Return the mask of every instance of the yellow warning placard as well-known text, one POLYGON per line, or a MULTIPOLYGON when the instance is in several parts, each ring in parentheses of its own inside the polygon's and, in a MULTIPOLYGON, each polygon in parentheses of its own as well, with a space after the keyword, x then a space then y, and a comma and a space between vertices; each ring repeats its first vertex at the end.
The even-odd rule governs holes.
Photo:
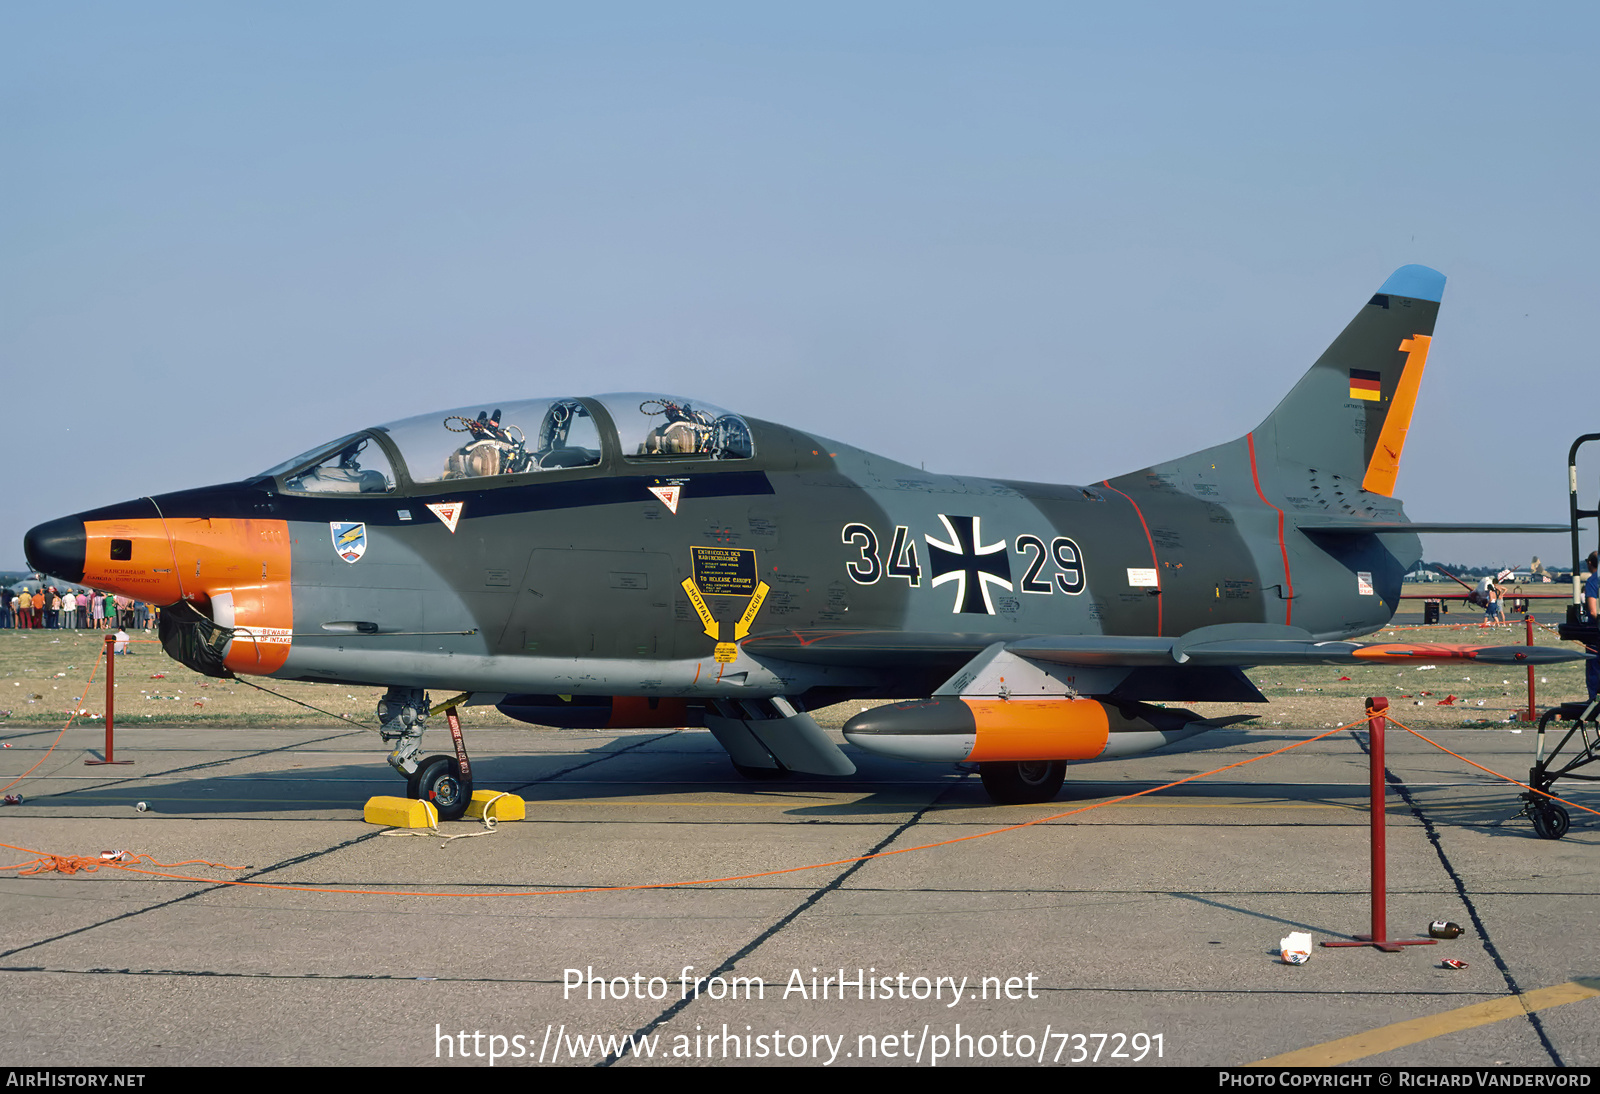
POLYGON ((720 547, 691 546, 693 581, 705 595, 753 595, 758 584, 755 551, 751 549, 720 547))
POLYGON ((717 662, 726 664, 732 662, 737 658, 739 647, 733 643, 723 643, 719 642, 715 648, 714 655, 717 662))
POLYGON ((748 604, 745 611, 735 626, 735 641, 741 640, 748 636, 754 621, 770 589, 766 582, 760 582, 757 587, 748 604))
POLYGON ((720 624, 713 616, 693 578, 683 580, 681 584, 684 589, 702 622, 705 633, 715 640, 720 640, 720 624))

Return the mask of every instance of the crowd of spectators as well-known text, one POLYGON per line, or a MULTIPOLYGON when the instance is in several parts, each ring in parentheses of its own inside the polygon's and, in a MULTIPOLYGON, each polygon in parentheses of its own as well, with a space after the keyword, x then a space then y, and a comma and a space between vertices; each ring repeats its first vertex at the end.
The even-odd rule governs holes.
POLYGON ((0 598, 0 629, 36 629, 155 630, 159 617, 159 608, 126 597, 92 591, 77 591, 47 586, 34 592, 22 587, 4 590, 0 598))

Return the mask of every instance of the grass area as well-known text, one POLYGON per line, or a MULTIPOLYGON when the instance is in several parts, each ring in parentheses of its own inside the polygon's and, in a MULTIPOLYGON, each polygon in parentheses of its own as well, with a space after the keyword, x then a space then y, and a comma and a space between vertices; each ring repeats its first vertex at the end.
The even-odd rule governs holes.
MULTIPOLYGON (((128 654, 115 658, 116 724, 227 727, 331 725, 339 715, 368 729, 376 725, 374 713, 381 689, 263 679, 257 682, 279 695, 269 694, 235 680, 218 680, 201 675, 168 658, 152 635, 136 631, 128 654), (280 698, 285 695, 331 713, 321 713, 280 698)), ((78 718, 77 726, 97 725, 105 712, 105 671, 97 662, 104 647, 104 632, 81 630, 0 631, 0 726, 61 726, 74 708, 88 712, 78 718)), ((471 717, 474 723, 516 724, 491 708, 473 708, 471 717)))
MULTIPOLYGON (((1260 668, 1248 673, 1272 705, 1192 704, 1202 714, 1246 713, 1258 716, 1263 724, 1330 726, 1359 717, 1365 696, 1387 695, 1397 718, 1420 725, 1490 725, 1504 723, 1526 708, 1526 669, 1502 666, 1426 664, 1353 668, 1260 668)), ((265 680, 259 682, 280 695, 268 694, 237 681, 209 679, 169 659, 150 635, 137 631, 129 654, 115 659, 118 724, 225 727, 329 725, 338 717, 371 729, 381 689, 265 680), (322 708, 328 715, 288 702, 282 695, 322 708)), ((77 724, 97 725, 105 710, 104 668, 97 666, 105 631, 0 631, 0 726, 60 726, 74 708, 86 711, 77 724), (84 689, 92 668, 95 680, 84 689)), ((1400 622, 1371 636, 1372 641, 1522 644, 1526 632, 1520 616, 1511 624, 1488 628, 1479 625, 1483 611, 1456 603, 1439 626, 1420 626, 1421 602, 1406 602, 1400 622)), ((1536 668, 1538 709, 1584 697, 1583 665, 1578 662, 1536 668)), ((1558 639, 1552 626, 1565 612, 1560 601, 1534 602, 1534 618, 1552 625, 1535 627, 1536 644, 1572 648, 1558 639)), ((490 707, 475 707, 469 719, 479 725, 517 725, 490 707)), ((861 704, 843 704, 818 714, 823 725, 836 726, 858 710, 861 704)), ((1405 591, 1431 593, 1442 587, 1416 586, 1405 591)), ((1540 586, 1539 591, 1561 592, 1561 586, 1540 586)))

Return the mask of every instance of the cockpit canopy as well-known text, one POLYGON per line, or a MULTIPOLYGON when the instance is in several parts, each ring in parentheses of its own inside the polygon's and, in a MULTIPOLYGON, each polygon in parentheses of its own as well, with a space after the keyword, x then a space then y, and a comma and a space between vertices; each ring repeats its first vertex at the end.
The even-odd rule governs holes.
POLYGON ((750 459, 754 454, 754 446, 748 425, 742 418, 707 403, 665 396, 632 393, 600 396, 596 399, 615 424, 621 455, 628 461, 697 458, 716 460, 750 459))
POLYGON ((412 417, 339 439, 270 468, 263 476, 281 476, 284 490, 299 493, 387 493, 409 483, 426 484, 460 479, 493 480, 601 465, 610 452, 626 463, 741 460, 755 456, 750 426, 740 416, 700 401, 646 393, 628 393, 585 398, 539 399, 464 407, 412 417))
POLYGON ((412 480, 419 483, 533 473, 549 469, 591 466, 601 462, 602 446, 599 431, 589 408, 576 398, 512 401, 493 407, 466 407, 414 417, 380 427, 399 451, 412 480))

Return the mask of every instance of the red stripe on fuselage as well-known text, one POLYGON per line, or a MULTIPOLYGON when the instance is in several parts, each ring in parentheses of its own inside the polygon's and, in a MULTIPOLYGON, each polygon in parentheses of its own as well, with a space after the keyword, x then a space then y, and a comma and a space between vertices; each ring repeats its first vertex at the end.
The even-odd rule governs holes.
POLYGON ((1103 485, 1124 497, 1134 508, 1146 537, 1150 549, 1157 580, 1157 620, 1156 637, 1162 636, 1163 607, 1162 602, 1160 565, 1147 524, 1140 508, 1129 495, 1116 488, 1111 486, 1108 480, 1103 480, 1103 485))
POLYGON ((1285 625, 1289 625, 1292 618, 1292 609, 1293 589, 1284 533, 1284 515, 1282 510, 1267 500, 1260 485, 1253 437, 1253 433, 1247 435, 1248 446, 1253 482, 1261 500, 1278 513, 1278 538, 1284 569, 1286 594, 1285 599, 1285 625))

